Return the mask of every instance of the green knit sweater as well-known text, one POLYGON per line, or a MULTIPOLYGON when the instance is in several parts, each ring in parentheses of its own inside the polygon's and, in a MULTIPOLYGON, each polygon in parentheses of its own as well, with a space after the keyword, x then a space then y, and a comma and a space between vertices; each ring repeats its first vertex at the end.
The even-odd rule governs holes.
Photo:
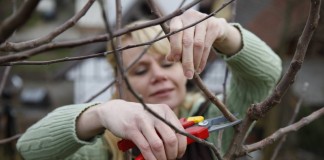
MULTIPOLYGON (((109 153, 102 136, 98 136, 89 141, 83 141, 79 139, 76 134, 76 118, 86 109, 94 105, 94 103, 90 104, 79 104, 60 107, 55 110, 39 121, 28 129, 19 140, 17 144, 17 148, 21 154, 26 159, 40 159, 42 160, 49 159, 108 159, 109 153)), ((227 95, 227 104, 232 112, 239 113, 242 117, 250 104, 260 102, 270 93, 280 77, 281 73, 281 60, 267 45, 252 33, 244 29, 239 24, 234 24, 241 32, 243 39, 243 48, 236 54, 228 58, 224 58, 232 74, 230 85, 227 95)), ((188 109, 182 108, 180 112, 181 117, 189 116, 196 112, 200 105, 205 100, 199 99, 188 109)), ((212 104, 205 115, 206 118, 215 116, 221 114, 212 104)))

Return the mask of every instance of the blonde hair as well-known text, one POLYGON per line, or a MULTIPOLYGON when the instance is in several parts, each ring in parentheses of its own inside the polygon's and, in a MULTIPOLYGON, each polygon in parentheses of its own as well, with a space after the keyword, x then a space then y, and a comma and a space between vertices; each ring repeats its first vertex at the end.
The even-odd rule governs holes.
MULTIPOLYGON (((121 42, 122 43, 126 41, 131 39, 134 43, 135 44, 139 44, 148 42, 153 40, 164 35, 163 31, 162 33, 162 28, 158 25, 154 25, 156 26, 152 26, 131 32, 123 35, 119 37, 121 42)), ((122 160, 126 157, 122 151, 118 150, 117 143, 120 139, 107 130, 106 130, 104 134, 104 138, 106 141, 109 147, 108 148, 112 155, 112 160, 122 160)), ((165 38, 163 39, 153 43, 148 49, 148 53, 153 53, 165 55, 169 53, 170 51, 170 46, 169 41, 165 38)), ((108 54, 107 57, 108 62, 109 62, 114 69, 115 73, 115 76, 117 76, 117 65, 116 60, 113 54, 108 54)), ((149 21, 143 20, 139 21, 137 21, 128 25, 127 27, 135 26, 136 25, 141 24, 149 21)), ((111 42, 108 42, 107 50, 111 52, 112 48, 111 42)), ((116 91, 112 97, 113 99, 117 98, 117 96, 116 91)), ((137 57, 133 58, 136 59, 137 57)), ((113 40, 116 41, 116 39, 113 40)))
MULTIPOLYGON (((133 44, 140 44, 144 43, 149 42, 159 37, 166 35, 162 32, 162 28, 158 25, 154 25, 156 26, 152 26, 134 31, 123 35, 119 37, 121 42, 122 43, 130 39, 135 43, 133 44)), ((170 45, 169 41, 165 38, 155 42, 149 46, 148 53, 153 53, 165 55, 169 53, 170 51, 170 45)), ((117 65, 116 60, 113 54, 108 54, 107 57, 108 61, 114 69, 115 73, 115 76, 117 73, 117 65)), ((149 21, 145 20, 140 20, 142 21, 137 21, 132 23, 125 27, 130 27, 138 25, 149 21)), ((111 42, 108 42, 108 51, 112 51, 112 49, 111 42)), ((116 38, 113 40, 116 41, 116 38)), ((137 57, 133 58, 136 59, 137 57)))

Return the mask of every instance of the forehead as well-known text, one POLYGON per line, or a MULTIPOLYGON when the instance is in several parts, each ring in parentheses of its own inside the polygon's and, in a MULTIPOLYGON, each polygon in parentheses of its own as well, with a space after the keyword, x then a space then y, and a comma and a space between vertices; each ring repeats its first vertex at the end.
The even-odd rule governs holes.
MULTIPOLYGON (((142 47, 137 47, 128 49, 123 51, 123 58, 124 64, 128 66, 128 65, 132 63, 136 60, 141 56, 137 63, 142 62, 140 61, 154 60, 158 61, 159 60, 164 60, 165 58, 165 53, 159 53, 153 50, 154 49, 150 49, 146 50, 147 46, 140 46, 142 47), (145 52, 144 54, 142 53, 145 52)), ((130 39, 128 39, 123 42, 125 46, 134 44, 132 40, 130 39)))
POLYGON ((151 60, 160 61, 165 59, 165 55, 160 54, 158 53, 147 51, 143 54, 143 52, 144 50, 140 48, 133 49, 129 49, 131 50, 125 51, 123 53, 123 60, 124 64, 128 66, 129 65, 133 63, 135 62, 133 61, 137 61, 136 63, 151 61, 151 60), (141 59, 138 59, 139 58, 141 59))

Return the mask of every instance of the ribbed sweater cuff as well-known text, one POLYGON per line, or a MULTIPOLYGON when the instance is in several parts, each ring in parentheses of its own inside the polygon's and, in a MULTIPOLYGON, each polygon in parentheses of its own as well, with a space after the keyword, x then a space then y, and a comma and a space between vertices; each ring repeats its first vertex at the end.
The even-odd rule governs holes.
POLYGON ((265 44, 265 43, 252 33, 244 29, 241 25, 237 24, 231 24, 235 27, 238 28, 242 36, 243 47, 239 52, 234 55, 230 57, 224 57, 224 58, 234 75, 239 75, 245 77, 249 77, 252 79, 260 76, 266 79, 271 78, 275 82, 279 76, 275 73, 280 73, 281 61, 279 57, 274 53, 270 47, 265 44), (274 73, 276 75, 270 75, 274 73))
MULTIPOLYGON (((89 104, 85 104, 73 105, 60 108, 56 113, 55 111, 55 121, 52 122, 55 123, 51 125, 51 130, 54 131, 52 135, 60 138, 54 138, 62 141, 71 141, 71 143, 75 143, 76 142, 82 145, 86 145, 95 143, 95 138, 89 141, 84 141, 79 139, 76 134, 76 122, 77 118, 81 115, 82 112, 91 107, 97 104, 95 103, 87 103, 89 104), (72 122, 70 123, 65 123, 67 122, 72 122), (57 128, 59 129, 57 131, 56 127, 57 128)), ((65 142, 65 145, 69 143, 65 142)))
POLYGON ((82 141, 77 137, 76 132, 76 120, 79 115, 85 110, 90 107, 96 105, 94 102, 89 104, 71 105, 58 108, 54 111, 50 113, 45 117, 41 120, 29 128, 27 132, 20 138, 17 144, 18 149, 26 159, 34 159, 38 156, 38 159, 60 159, 67 156, 86 144, 91 144, 95 143, 95 138, 91 141, 82 141))

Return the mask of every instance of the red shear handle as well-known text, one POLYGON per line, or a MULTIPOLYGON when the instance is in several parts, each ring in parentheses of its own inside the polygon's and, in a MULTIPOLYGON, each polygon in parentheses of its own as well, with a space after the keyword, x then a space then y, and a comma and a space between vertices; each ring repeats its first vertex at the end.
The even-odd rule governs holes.
MULTIPOLYGON (((129 140, 124 139, 122 140, 117 143, 119 150, 123 151, 124 152, 136 146, 133 142, 129 140)), ((195 123, 192 121, 187 121, 183 118, 180 119, 180 120, 182 124, 182 126, 186 129, 189 127, 194 125, 195 123)), ((189 129, 193 131, 191 131, 185 130, 189 133, 193 132, 193 133, 197 131, 198 130, 193 129, 189 129)), ((199 135, 199 133, 195 133, 198 135, 196 135, 194 136, 200 137, 198 136, 196 136, 199 135)), ((199 127, 197 126, 193 127, 191 128, 194 128, 199 127)))
POLYGON ((120 150, 124 152, 128 150, 129 149, 136 147, 136 146, 132 141, 124 139, 120 140, 117 144, 117 145, 119 149, 120 150))
MULTIPOLYGON (((194 127, 190 127, 184 130, 187 130, 185 131, 192 135, 199 138, 203 139, 207 139, 209 137, 209 133, 208 128, 199 126, 192 126, 194 127)), ((188 137, 187 138, 187 144, 191 144, 191 143, 195 142, 195 141, 188 137)))
MULTIPOLYGON (((203 139, 205 139, 209 137, 209 133, 207 128, 199 126, 193 126, 185 129, 187 133, 191 134, 196 137, 203 139)), ((124 152, 136 146, 132 141, 123 139, 124 140, 119 141, 118 144, 118 148, 124 152)), ((196 142, 187 136, 187 144, 192 144, 190 143, 196 142)), ((140 155, 135 158, 135 160, 144 160, 144 158, 141 153, 140 155)))

